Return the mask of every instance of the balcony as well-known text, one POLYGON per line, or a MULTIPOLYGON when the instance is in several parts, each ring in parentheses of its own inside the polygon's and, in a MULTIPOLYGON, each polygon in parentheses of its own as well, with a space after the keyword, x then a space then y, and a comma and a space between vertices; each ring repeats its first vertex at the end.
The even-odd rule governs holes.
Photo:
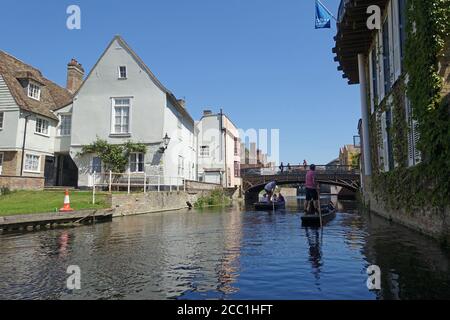
POLYGON ((338 70, 343 72, 343 78, 348 80, 348 84, 359 84, 358 58, 357 57, 359 53, 367 54, 369 50, 376 30, 369 30, 367 27, 367 20, 369 16, 367 13, 367 8, 372 5, 378 5, 383 13, 390 0, 341 0, 337 21, 337 33, 334 39, 336 44, 332 51, 336 55, 334 60, 339 63, 338 70))

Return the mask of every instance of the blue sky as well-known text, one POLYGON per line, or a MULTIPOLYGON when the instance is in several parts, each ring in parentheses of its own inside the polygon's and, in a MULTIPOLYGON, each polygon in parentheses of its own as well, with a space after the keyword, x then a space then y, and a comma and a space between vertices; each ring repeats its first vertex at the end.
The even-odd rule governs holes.
MULTIPOLYGON (((224 110, 240 129, 280 129, 280 157, 283 162, 297 163, 307 159, 309 163, 325 163, 338 156, 340 146, 353 143, 359 117, 359 86, 349 86, 337 68, 332 52, 335 23, 332 29, 314 30, 314 0, 131 0, 125 1, 113 0, 77 1, 53 0, 31 1, 2 0, 0 30, 10 30, 1 34, 0 49, 9 53, 40 69, 46 77, 65 86, 67 62, 74 56, 89 71, 115 34, 120 34, 145 62, 165 86, 177 96, 187 99, 187 107, 194 118, 199 119, 203 109, 224 110), (68 30, 66 26, 66 8, 72 4, 80 5, 82 15, 82 30, 68 30)), ((331 12, 337 13, 339 0, 323 0, 331 12)))

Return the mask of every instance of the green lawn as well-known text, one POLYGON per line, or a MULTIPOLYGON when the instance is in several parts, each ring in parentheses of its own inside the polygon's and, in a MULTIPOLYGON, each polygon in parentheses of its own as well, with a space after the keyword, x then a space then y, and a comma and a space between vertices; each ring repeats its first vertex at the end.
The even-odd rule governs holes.
MULTIPOLYGON (((50 212, 54 212, 58 210, 63 206, 64 198, 64 192, 48 191, 18 191, 5 195, 0 195, 0 216, 7 216, 19 214, 43 213, 50 212)), ((107 208, 106 199, 106 194, 96 194, 96 204, 92 205, 92 192, 71 191, 70 194, 71 207, 76 210, 85 209, 92 209, 107 208)))

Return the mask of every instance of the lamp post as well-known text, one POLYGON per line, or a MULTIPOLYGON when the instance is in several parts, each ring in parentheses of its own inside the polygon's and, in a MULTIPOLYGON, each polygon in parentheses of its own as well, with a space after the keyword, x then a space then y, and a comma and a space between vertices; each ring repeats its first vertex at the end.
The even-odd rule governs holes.
POLYGON ((163 145, 160 149, 160 152, 163 153, 167 150, 168 146, 170 143, 171 139, 168 135, 167 132, 165 136, 163 139, 163 145))

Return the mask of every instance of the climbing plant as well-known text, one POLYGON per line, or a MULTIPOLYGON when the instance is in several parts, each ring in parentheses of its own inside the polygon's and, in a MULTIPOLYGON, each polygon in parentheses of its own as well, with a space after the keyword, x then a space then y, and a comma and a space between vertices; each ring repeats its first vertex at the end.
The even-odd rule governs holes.
POLYGON ((396 164, 400 167, 407 167, 408 161, 408 131, 409 131, 405 108, 405 90, 404 79, 400 79, 399 84, 394 88, 393 93, 393 103, 392 107, 393 121, 393 125, 391 128, 391 134, 393 147, 394 159, 396 164))
MULTIPOLYGON (((449 100, 442 98, 443 80, 439 73, 439 60, 445 53, 445 44, 450 41, 450 0, 409 0, 407 10, 407 36, 405 58, 405 71, 408 76, 408 82, 401 79, 394 89, 393 94, 393 129, 391 133, 394 157, 398 168, 387 173, 376 172, 373 178, 373 190, 376 195, 382 198, 391 207, 396 208, 405 207, 409 209, 426 205, 442 208, 450 205, 450 111, 449 100), (422 163, 412 168, 407 168, 408 154, 408 127, 404 107, 404 96, 405 88, 412 107, 412 116, 418 123, 419 140, 417 146, 422 155, 422 163)), ((377 121, 374 116, 371 120, 371 127, 374 146, 372 150, 377 155, 376 147, 379 142, 377 121)), ((375 155, 373 164, 379 165, 375 155)))
POLYGON ((147 153, 147 148, 145 144, 139 143, 134 143, 129 141, 122 145, 110 144, 105 140, 97 138, 95 142, 90 145, 84 146, 81 151, 79 155, 91 154, 95 153, 102 161, 104 165, 106 170, 110 170, 114 172, 121 173, 125 172, 128 162, 130 154, 136 152, 143 153, 147 153))

